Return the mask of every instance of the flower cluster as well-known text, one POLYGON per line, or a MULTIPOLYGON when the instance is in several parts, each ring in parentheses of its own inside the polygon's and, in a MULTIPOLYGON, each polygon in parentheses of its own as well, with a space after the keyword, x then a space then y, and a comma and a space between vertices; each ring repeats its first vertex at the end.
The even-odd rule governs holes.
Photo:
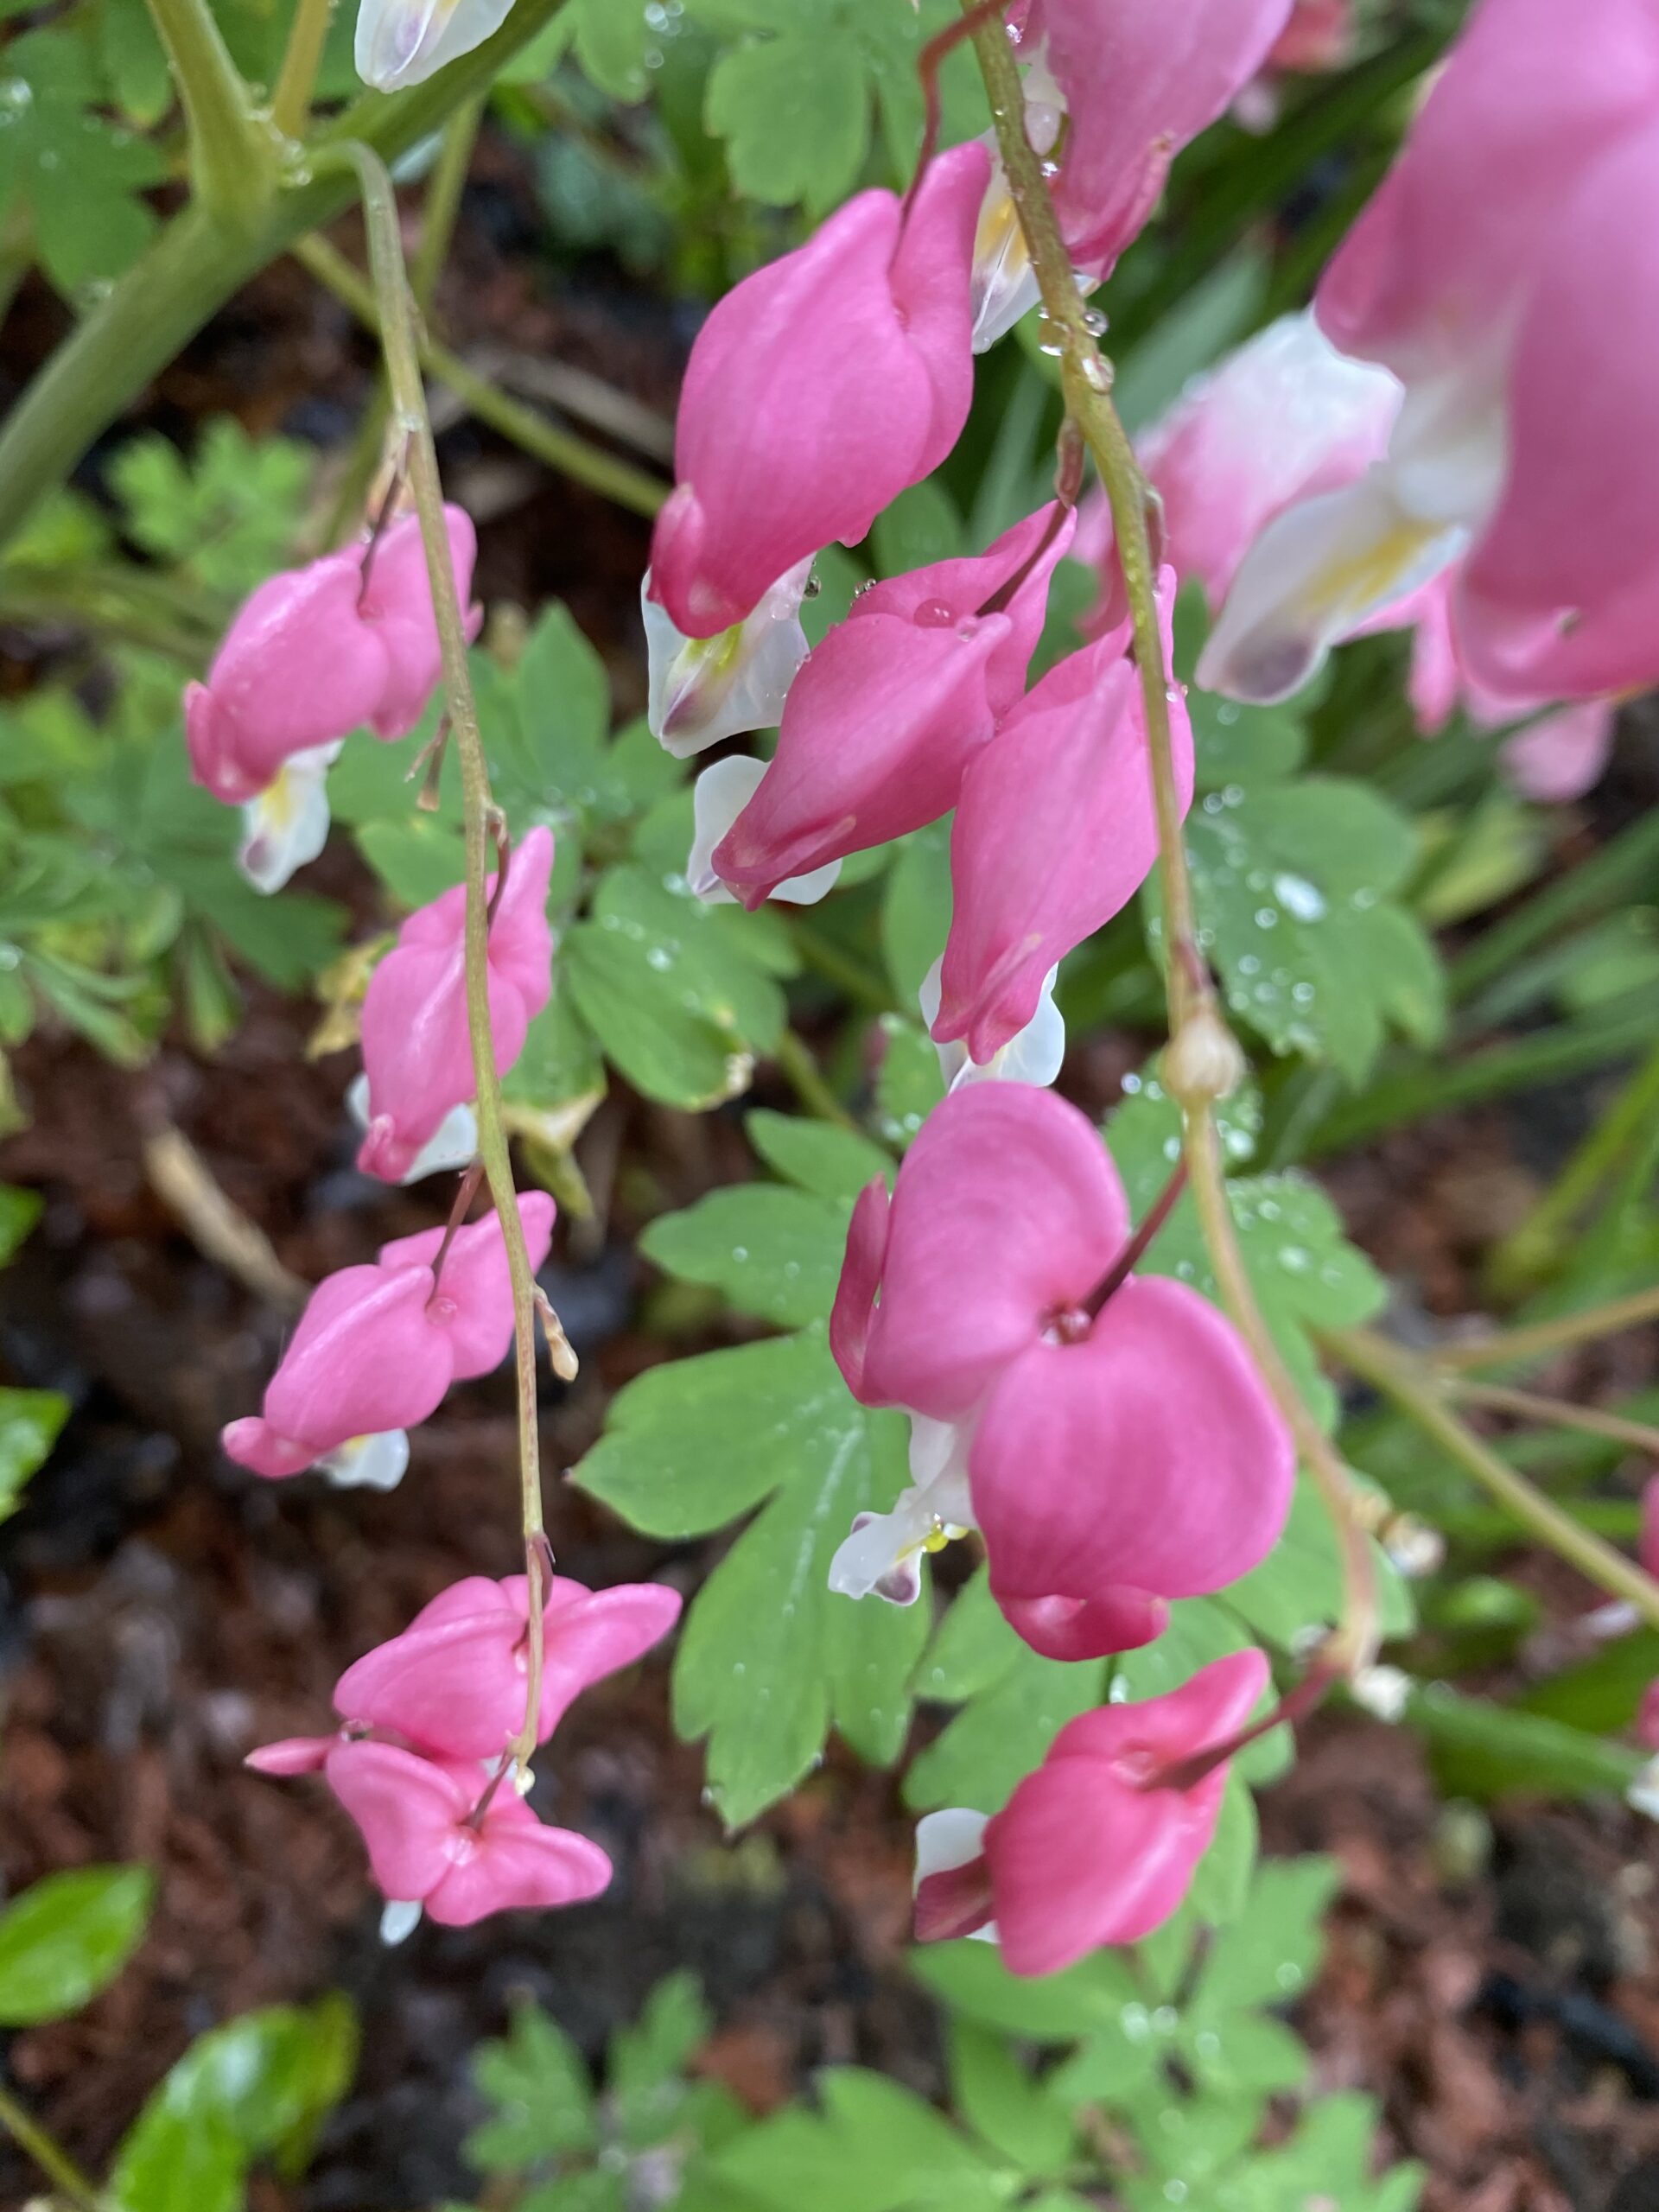
POLYGON ((1336 348, 1397 378, 1394 416, 1383 455, 1340 487, 1313 486, 1272 517, 1239 569, 1200 667, 1201 681, 1246 698, 1280 698, 1297 687, 1330 644, 1446 571, 1445 647, 1476 701, 1522 711, 1542 700, 1593 701, 1651 680, 1659 671, 1659 575, 1651 521, 1659 487, 1646 334, 1659 305, 1649 216, 1659 204, 1659 21, 1644 0, 1609 0, 1590 41, 1553 0, 1483 0, 1414 122, 1398 160, 1324 274, 1315 301, 1319 328, 1336 348))
MULTIPOLYGON (((474 1575, 456 1583, 427 1605, 403 1633, 367 1653, 342 1674, 334 1695, 341 1726, 331 1736, 283 1739, 250 1754, 248 1765, 276 1777, 320 1771, 362 1834, 375 1878, 388 1899, 387 1933, 404 1934, 422 1910, 442 1925, 465 1925, 499 1909, 573 1904, 603 1891, 613 1870, 606 1853, 584 1836, 541 1822, 506 1779, 508 1748, 525 1715, 530 1596, 527 1577, 494 1580, 474 1575)), ((546 1592, 537 1743, 545 1743, 575 1697, 587 1687, 637 1660, 674 1625, 680 1610, 679 1594, 659 1584, 622 1585, 596 1592, 568 1578, 553 1577, 546 1592)))

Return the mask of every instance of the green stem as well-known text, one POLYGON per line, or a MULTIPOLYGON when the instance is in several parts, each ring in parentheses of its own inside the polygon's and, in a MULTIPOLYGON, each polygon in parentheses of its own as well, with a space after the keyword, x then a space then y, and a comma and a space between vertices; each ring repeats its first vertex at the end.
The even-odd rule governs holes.
POLYGON ((333 15, 334 0, 298 0, 270 106, 271 124, 282 136, 292 139, 302 137, 306 128, 316 79, 333 15))
MULTIPOLYGON (((284 183, 254 231, 236 233, 214 224, 198 204, 180 214, 54 353, 10 411, 0 436, 0 546, 17 532, 44 494, 64 480, 81 456, 239 288, 297 238, 341 214, 354 195, 351 176, 313 161, 307 175, 284 183)), ((316 150, 359 139, 390 162, 437 129, 455 105, 489 85, 510 60, 555 17, 564 0, 517 0, 499 31, 427 81, 396 96, 367 93, 321 133, 316 150)))
POLYGON ((1534 1424, 1574 1430, 1630 1446, 1659 1459, 1659 1429, 1599 1408, 1587 1407, 1501 1384, 1482 1383, 1459 1376, 1447 1379, 1446 1387, 1459 1402, 1509 1414, 1534 1424))
POLYGON ((230 612, 208 603, 193 607, 162 578, 137 567, 95 563, 41 569, 0 564, 0 620, 21 623, 68 622, 137 645, 163 652, 194 671, 210 658, 230 612))
POLYGON ((788 912, 788 929, 792 941, 805 963, 859 1003, 878 1015, 896 1010, 892 989, 875 970, 868 969, 815 924, 804 919, 798 909, 788 912))
MULTIPOLYGON (((417 247, 410 266, 410 284, 423 327, 431 308, 460 210, 462 192, 483 110, 481 99, 472 99, 456 109, 446 124, 440 154, 426 185, 417 247)), ((383 369, 372 393, 334 498, 321 541, 327 547, 334 547, 355 534, 385 453, 391 403, 383 369)))
POLYGON ((781 1035, 771 1055, 802 1102, 817 1117, 856 1134, 858 1124, 828 1085, 807 1046, 795 1032, 787 1029, 781 1035))
POLYGON ((1319 1342, 1333 1357, 1388 1397, 1539 1540, 1611 1595, 1630 1603, 1649 1624, 1659 1628, 1659 1586, 1622 1554, 1589 1531, 1520 1475, 1459 1419, 1446 1401, 1447 1382, 1421 1362, 1367 1330, 1319 1332, 1319 1342))
POLYGON ((1092 452, 1108 496, 1132 617, 1133 650, 1141 680, 1159 845, 1171 1047, 1164 1059, 1164 1082, 1183 1108, 1187 1165, 1209 1257, 1225 1306, 1289 1427, 1298 1452, 1319 1489, 1337 1534, 1344 1571, 1344 1620, 1325 1663, 1355 1669, 1369 1662, 1379 1635, 1375 1566, 1352 1484, 1344 1463, 1301 1397, 1260 1311, 1237 1240, 1213 1108, 1216 1066, 1239 1061, 1199 950, 1170 727, 1169 683, 1155 594, 1156 576, 1147 524, 1147 491, 1130 442, 1109 397, 1111 374, 1088 322, 1039 158, 1024 134, 1024 97, 1016 61, 1001 22, 979 25, 973 35, 1004 166, 1039 284, 1052 344, 1058 340, 1066 407, 1092 452))
POLYGON ((1455 1372, 1532 1362, 1566 1349, 1659 1319, 1659 1286, 1601 1305, 1471 1342, 1439 1347, 1435 1354, 1436 1367, 1455 1372))
MULTIPOLYGON (((550 423, 536 411, 503 393, 444 346, 422 333, 416 340, 419 363, 460 398, 474 416, 550 467, 643 516, 653 517, 668 498, 669 486, 662 480, 550 423)), ((374 291, 339 251, 320 236, 302 239, 293 249, 296 259, 371 330, 379 327, 374 291)))
POLYGON ((1573 1224, 1659 1119, 1659 1045, 1656 1046, 1627 1082, 1611 1107, 1573 1154, 1556 1180, 1524 1221, 1498 1244, 1485 1268, 1487 1282, 1501 1298, 1515 1298, 1550 1274, 1558 1263, 1573 1224))
POLYGON ((1650 810, 1594 855, 1531 896, 1516 912, 1488 931, 1450 966, 1449 981, 1454 1001, 1467 1001, 1487 983, 1505 972, 1518 958, 1580 918, 1615 904, 1627 895, 1650 889, 1656 867, 1659 867, 1659 810, 1650 810))
POLYGON ((83 2212, 105 2212, 105 2201, 90 2177, 84 2173, 47 2130, 38 2124, 7 2089, 0 2086, 0 2124, 51 2182, 54 2190, 83 2212))
POLYGON ((464 811, 466 904, 464 967, 468 1027, 475 1078, 479 1149, 505 1242, 512 1291, 518 1428, 520 1509, 529 1586, 527 1692, 524 1728, 511 1749, 521 1773, 526 1771, 537 1746, 543 1666, 546 1561, 537 1402, 536 1289, 512 1176, 489 1007, 487 880, 495 846, 490 826, 494 811, 468 666, 463 614, 454 578, 435 450, 418 363, 415 312, 404 264, 396 200, 390 175, 375 153, 361 146, 340 149, 358 172, 395 428, 407 441, 410 483, 416 505, 442 656, 446 709, 461 767, 464 811))
POLYGON ((257 228, 276 192, 278 170, 278 143, 256 116, 249 91, 232 62, 217 24, 203 0, 148 0, 180 92, 188 126, 190 175, 195 201, 214 221, 243 232, 257 228))

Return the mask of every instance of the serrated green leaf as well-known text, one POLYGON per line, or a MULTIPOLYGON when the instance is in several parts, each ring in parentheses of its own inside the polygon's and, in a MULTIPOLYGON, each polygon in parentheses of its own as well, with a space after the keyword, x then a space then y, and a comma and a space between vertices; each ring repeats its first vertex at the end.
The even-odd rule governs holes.
POLYGON ((145 550, 227 596, 243 594, 285 562, 295 540, 316 461, 314 450, 294 441, 270 437, 253 440, 232 417, 220 416, 207 423, 188 460, 159 434, 146 434, 123 445, 110 465, 110 480, 124 509, 125 531, 145 550))
POLYGON ((860 1510, 886 1510, 907 1478, 903 1421, 892 1414, 870 1414, 850 1399, 819 1332, 711 1354, 651 1370, 618 1394, 606 1433, 573 1477, 642 1530, 683 1535, 713 1529, 772 1495, 694 1599, 673 1675, 676 1726, 686 1738, 709 1736, 709 1784, 728 1825, 741 1825, 788 1789, 816 1759, 832 1721, 866 1758, 880 1764, 897 1756, 909 1717, 907 1681, 926 1629, 926 1608, 855 1603, 828 1590, 829 1561, 860 1510))
POLYGON ((69 1414, 69 1401, 55 1392, 0 1386, 0 1522, 16 1510, 23 1486, 46 1460, 69 1414))
MULTIPOLYGON (((1261 1035, 1275 1052, 1331 1064, 1356 1087, 1368 1075, 1390 1025, 1421 1045, 1434 1042, 1445 1026, 1444 988, 1438 958, 1419 923, 1393 899, 1417 865, 1418 845, 1410 821, 1379 794, 1359 783, 1311 775, 1291 782, 1233 783, 1207 795, 1188 817, 1186 839, 1199 927, 1235 1015, 1261 1035)), ((1148 935, 1155 953, 1162 945, 1155 878, 1145 894, 1148 935)))
POLYGON ((918 1810, 959 1805, 989 1813, 1001 1808, 1017 1781, 1038 1765, 1061 1726, 1103 1701, 1108 1672, 1104 1661, 1064 1662, 1047 1658, 1020 1644, 1004 1671, 967 1701, 942 1732, 912 1762, 903 1784, 906 1802, 918 1810))
POLYGON ((1061 2044, 1106 2031, 1120 2031, 1126 2008, 1137 2021, 1147 2013, 1128 1956, 1122 1951, 1101 1950, 1055 1974, 1018 1978, 1008 1972, 995 1945, 969 1939, 925 1945, 912 1951, 909 1962, 918 1979, 957 2013, 983 2026, 1042 2044, 1061 2044))
POLYGON ((1022 1648, 1021 1641, 1006 1621, 989 1592, 988 1570, 982 1564, 953 1599, 918 1670, 914 1688, 919 1700, 962 1703, 1009 1673, 1022 1648))
POLYGON ((8 88, 0 139, 0 210, 28 220, 41 265, 55 286, 73 302, 88 287, 113 281, 136 258, 156 228, 156 217, 137 194, 162 180, 166 168, 156 147, 93 111, 99 94, 87 45, 70 29, 55 25, 27 32, 9 42, 5 60, 8 88))
POLYGON ((1287 2003, 1301 1994, 1316 1967, 1321 1948, 1320 1919, 1338 1885, 1338 1871, 1328 1859, 1313 1858, 1265 1861, 1256 1869, 1246 1910, 1218 1930, 1205 1961, 1190 2011, 1192 2020, 1217 2022, 1242 2008, 1287 2003))
POLYGON ((519 1058, 503 1081, 503 1097, 514 1103, 544 1112, 604 1090, 605 1078, 602 1061, 595 1041, 574 1005, 565 977, 556 957, 553 989, 547 1006, 531 1023, 519 1058))
POLYGON ((795 2107, 749 2131, 712 2161, 715 2173, 759 2205, 793 2212, 808 2204, 817 2212, 987 2212, 1007 2201, 1001 2177, 938 2113, 895 2082, 852 2068, 832 2069, 819 2077, 822 2117, 795 2107))
POLYGON ((649 1224, 639 1242, 645 1255, 680 1279, 719 1287, 736 1309, 782 1327, 796 1327, 828 1315, 840 1274, 848 1217, 846 1207, 777 1185, 750 1184, 715 1190, 683 1211, 659 1217, 649 1224))
POLYGON ((82 1868, 42 1878, 0 1911, 0 2027, 16 2028, 62 2017, 77 2010, 118 1975, 143 1937, 153 1897, 153 1879, 146 1867, 109 1866, 82 1868))
POLYGON ((726 142, 734 184, 746 197, 785 207, 804 201, 813 214, 824 213, 850 191, 870 143, 870 113, 864 77, 856 54, 838 39, 791 35, 738 48, 720 58, 709 77, 706 115, 709 130, 726 142))
POLYGON ((625 2140, 637 2147, 662 2141, 677 2125, 688 2093, 683 2071, 714 2024, 696 1974, 683 1969, 658 1983, 651 1992, 638 2021, 613 2036, 607 2058, 607 2083, 625 2140))
POLYGON ((471 2070, 474 2084, 494 2108, 493 2117, 471 2132, 464 2147, 468 2162, 487 2172, 518 2172, 557 2153, 588 2152, 597 2146, 599 2137, 594 2091, 586 2065, 574 2043, 540 2006, 527 2001, 514 2006, 507 2037, 483 2044, 474 2056, 471 2070))
POLYGON ((768 1165, 792 1182, 825 1199, 849 1205, 873 1179, 891 1173, 891 1161, 882 1150, 856 1132, 798 1116, 787 1116, 757 1108, 745 1116, 745 1128, 753 1146, 768 1165))

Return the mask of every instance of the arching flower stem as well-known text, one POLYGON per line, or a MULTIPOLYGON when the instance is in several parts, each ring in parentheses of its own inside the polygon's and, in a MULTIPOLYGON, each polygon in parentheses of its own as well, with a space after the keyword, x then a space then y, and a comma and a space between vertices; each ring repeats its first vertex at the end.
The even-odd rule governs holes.
POLYGON ((1164 660, 1145 486, 1128 438, 1111 400, 1112 367, 1102 356, 1073 276, 1039 158, 1025 137, 1023 92, 1016 58, 1001 22, 963 0, 964 24, 973 36, 1004 166, 1059 359, 1067 410, 1093 455, 1108 495, 1132 620, 1134 652, 1141 683, 1160 850, 1171 1046, 1164 1076, 1184 1115, 1185 1159, 1205 1243, 1224 1306, 1248 1345, 1330 1513, 1342 1558, 1343 1620, 1313 1670, 1327 1681, 1370 1663, 1378 1639, 1376 1573, 1353 1484, 1341 1458, 1303 1400, 1266 1325, 1243 1262, 1228 1198, 1213 1103, 1231 1085, 1205 1079, 1231 1045, 1198 944, 1168 714, 1170 675, 1164 660))

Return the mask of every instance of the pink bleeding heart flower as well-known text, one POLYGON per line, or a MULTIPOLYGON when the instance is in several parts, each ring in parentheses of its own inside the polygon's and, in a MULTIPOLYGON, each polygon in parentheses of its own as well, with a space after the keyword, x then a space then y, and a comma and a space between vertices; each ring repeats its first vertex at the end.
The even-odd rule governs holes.
MULTIPOLYGON (((390 524, 375 550, 365 583, 365 546, 357 545, 270 578, 255 590, 236 616, 204 683, 190 683, 185 693, 186 734, 194 779, 226 804, 247 803, 268 788, 290 757, 337 743, 365 723, 388 741, 405 735, 421 718, 441 673, 441 657, 417 518, 410 515, 390 524)), ((474 525, 461 508, 445 508, 457 588, 464 606, 470 587, 475 549, 474 525)))
POLYGON ((1269 1681, 1262 1653, 1250 1649, 1215 1661, 1176 1690, 1157 1698, 1104 1707, 1071 1720, 1058 1732, 1041 1766, 1018 1783, 1007 1804, 974 1836, 971 1815, 931 1815, 919 1824, 916 1931, 920 1941, 975 1934, 993 1925, 1006 1967, 1020 1977, 1055 1973, 1102 1946, 1138 1942, 1178 1910, 1214 1833, 1229 1770, 1223 1758, 1194 1779, 1181 1770, 1229 1745, 1243 1729, 1269 1681))
MULTIPOLYGON (((969 763, 963 777, 950 846, 954 907, 940 977, 940 1009, 931 1033, 939 1044, 964 1039, 971 1059, 982 1065, 1033 1020, 1052 967, 1128 903, 1157 861, 1158 844, 1140 673, 1126 654, 1126 625, 1063 659, 1044 677, 969 763)), ((1182 693, 1172 688, 1168 711, 1182 813, 1191 803, 1193 772, 1192 730, 1182 693)), ((1166 664, 1175 585, 1173 571, 1163 571, 1157 585, 1166 664)))
POLYGON ((1292 507, 1271 524, 1242 569, 1199 668, 1201 683, 1249 698, 1279 697, 1297 688, 1332 641, 1455 560, 1463 561, 1451 603, 1459 664, 1472 680, 1503 698, 1584 699, 1643 684, 1659 672, 1659 400, 1643 368, 1659 334, 1659 23, 1647 0, 1605 0, 1592 38, 1552 0, 1482 0, 1414 123, 1400 157, 1324 274, 1315 306, 1322 328, 1341 350, 1389 368, 1407 388, 1386 461, 1349 489, 1292 507))
POLYGON ((1171 408, 1136 441, 1141 466, 1164 503, 1166 556, 1182 581, 1201 582, 1212 609, 1222 603, 1244 555, 1268 522, 1291 503, 1351 484, 1385 454, 1403 391, 1388 369, 1347 359, 1329 342, 1309 312, 1275 320, 1185 388, 1171 408))
POLYGON ((714 854, 715 872, 753 908, 783 882, 938 820, 955 804, 964 768, 1020 699, 1031 657, 1042 631, 1050 577, 1071 541, 1074 518, 1052 504, 1012 527, 982 556, 942 561, 875 584, 855 601, 850 613, 804 659, 785 704, 776 755, 757 790, 714 854), (982 612, 1007 592, 1006 606, 982 612))
MULTIPOLYGON (((373 971, 361 1017, 363 1058, 368 1084, 367 1131, 358 1156, 358 1167, 388 1182, 401 1180, 454 1109, 476 1094, 464 987, 465 887, 457 885, 404 922, 393 949, 373 971)), ((509 859, 506 884, 489 931, 488 977, 491 1023, 499 1072, 505 1074, 518 1060, 530 1023, 551 995, 552 938, 545 911, 554 855, 553 833, 540 824, 531 830, 509 859)))
MULTIPOLYGON (((529 1582, 523 1575, 498 1581, 474 1575, 456 1583, 424 1607, 401 1635, 372 1649, 344 1672, 335 1689, 335 1707, 348 1720, 392 1731, 431 1752, 457 1758, 493 1758, 518 1732, 525 1715, 529 1582)), ((594 1592, 569 1578, 553 1577, 544 1608, 544 1656, 538 1739, 544 1742, 581 1690, 637 1660, 672 1627, 681 1611, 680 1594, 661 1584, 625 1584, 594 1592)))
MULTIPOLYGON (((262 1415, 233 1421, 222 1431, 222 1446, 230 1458, 264 1477, 287 1477, 421 1422, 439 1406, 452 1382, 490 1372, 504 1358, 512 1338, 513 1313, 505 1243, 494 1214, 454 1234, 436 1278, 433 1272, 447 1233, 439 1228, 387 1243, 374 1263, 348 1268, 328 1276, 313 1294, 265 1394, 262 1415)), ((519 1212, 533 1266, 539 1267, 549 1249, 555 1211, 551 1198, 532 1192, 519 1197, 519 1212)))
POLYGON ((896 196, 880 189, 859 194, 819 226, 809 242, 743 280, 712 309, 693 347, 682 392, 676 435, 677 487, 656 523, 651 557, 652 592, 685 637, 708 637, 742 622, 773 582, 835 538, 854 543, 899 492, 932 471, 957 442, 971 399, 969 270, 977 213, 989 170, 983 147, 963 144, 931 162, 905 219, 896 196))
POLYGON ((432 1920, 445 1926, 467 1926, 499 1910, 563 1906, 597 1896, 607 1886, 613 1869, 605 1852, 581 1834, 543 1824, 507 1782, 493 1788, 474 1763, 434 1760, 399 1746, 372 1740, 336 1742, 327 1756, 324 1770, 330 1787, 364 1837, 374 1879, 389 1899, 421 1904, 432 1920))
POLYGON ((1084 1115, 1049 1091, 1011 1083, 953 1091, 932 1113, 901 1166, 892 1200, 878 1179, 858 1199, 830 1325, 830 1348, 855 1396, 966 1428, 972 1517, 985 1538, 992 1594, 1024 1640, 1052 1657, 1077 1658, 1139 1646, 1161 1632, 1168 1599, 1221 1589, 1260 1562, 1282 1530, 1294 1478, 1290 1435, 1231 1325, 1208 1301, 1178 1281, 1129 1275, 1091 1316, 1090 1304, 1130 1240, 1128 1207, 1110 1157, 1084 1115))
POLYGON ((1043 0, 1029 12, 1021 46, 1040 49, 1071 118, 1052 192, 1065 239, 1075 266, 1102 276, 1140 231, 1160 196, 1173 156, 1224 112, 1239 91, 1255 76, 1287 23, 1293 0, 1043 0))

